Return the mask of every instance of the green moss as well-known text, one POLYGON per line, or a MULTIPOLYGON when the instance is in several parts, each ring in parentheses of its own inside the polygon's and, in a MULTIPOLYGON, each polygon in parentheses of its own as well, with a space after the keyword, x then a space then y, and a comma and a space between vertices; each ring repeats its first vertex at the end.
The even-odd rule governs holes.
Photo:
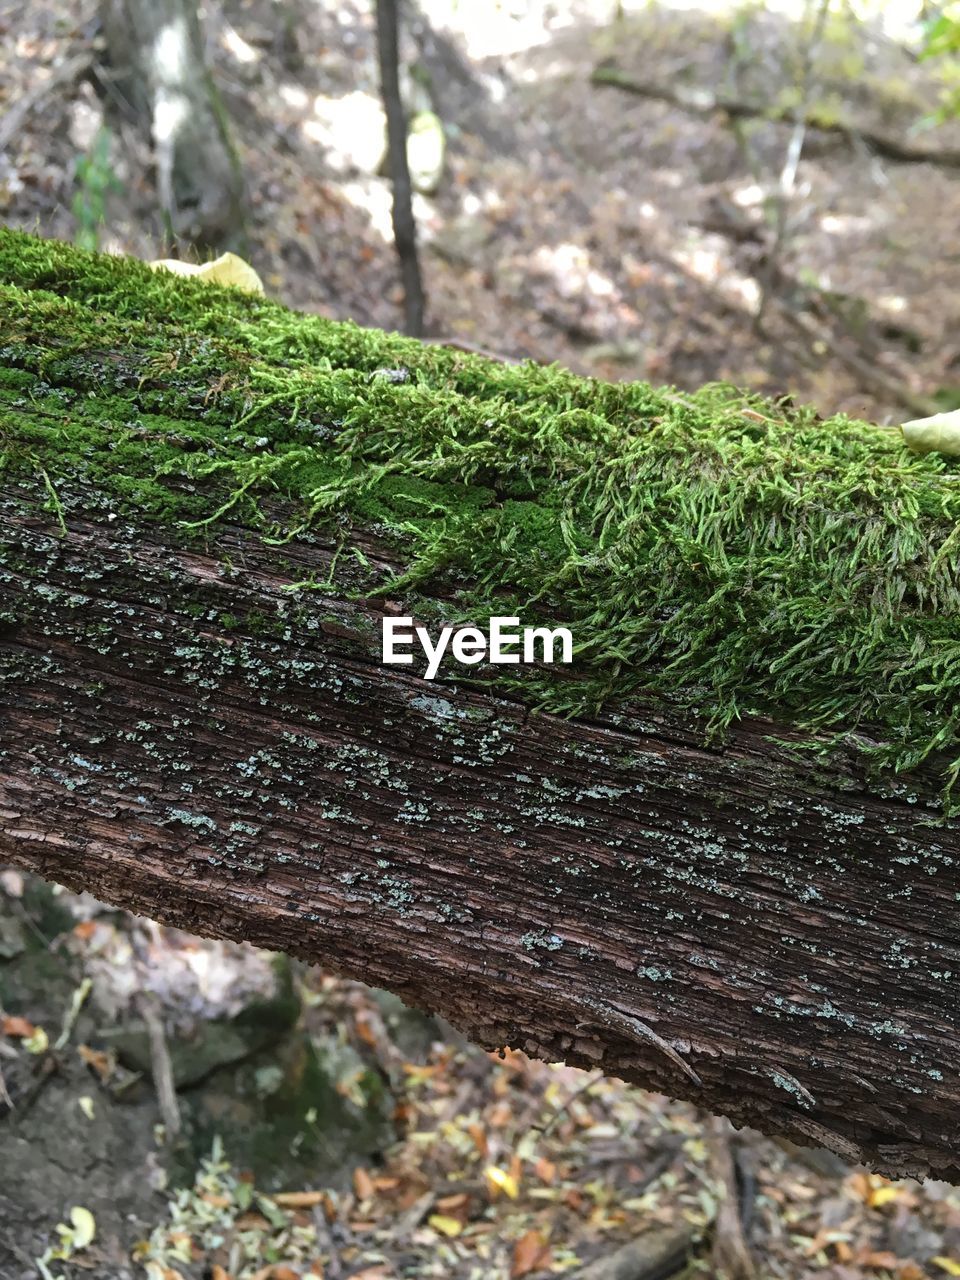
POLYGON ((6 231, 0 234, 0 450, 7 473, 68 522, 79 510, 168 522, 182 539, 211 538, 221 522, 244 525, 275 544, 325 528, 346 546, 353 526, 371 527, 395 546, 406 569, 399 582, 385 583, 349 551, 337 558, 340 589, 391 589, 427 617, 439 596, 446 617, 510 613, 568 621, 575 635, 579 681, 552 672, 494 677, 554 711, 578 712, 647 692, 704 712, 713 731, 754 712, 811 728, 873 734, 881 761, 903 770, 942 750, 948 783, 959 769, 960 633, 956 556, 960 495, 957 465, 935 455, 914 458, 901 447, 897 434, 839 416, 828 419, 717 385, 688 396, 642 383, 611 384, 575 376, 557 367, 510 366, 285 309, 269 301, 150 270, 145 266, 6 231))

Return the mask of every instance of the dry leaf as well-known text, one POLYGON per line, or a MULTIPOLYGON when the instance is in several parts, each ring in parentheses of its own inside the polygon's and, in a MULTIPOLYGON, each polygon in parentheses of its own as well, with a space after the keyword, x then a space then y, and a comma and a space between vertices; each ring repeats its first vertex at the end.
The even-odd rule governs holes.
POLYGON ((489 1148, 485 1130, 478 1124, 473 1122, 467 1125, 467 1131, 473 1142, 479 1155, 483 1158, 487 1156, 489 1148))
POLYGON ((879 1175, 859 1173, 852 1176, 850 1180, 850 1187, 861 1200, 870 1208, 879 1208, 886 1204, 900 1199, 902 1195, 902 1190, 887 1179, 879 1175))
POLYGON ((36 1026, 31 1035, 23 1039, 21 1043, 24 1049, 28 1052, 35 1055, 40 1055, 46 1052, 49 1047, 49 1038, 47 1033, 43 1027, 36 1026))
POLYGON ((542 1233, 535 1229, 531 1229, 518 1239, 514 1245, 510 1275, 511 1280, 517 1280, 533 1271, 544 1269, 550 1265, 551 1251, 542 1233))
POLYGON ((211 1269, 211 1280, 233 1280, 232 1276, 221 1266, 215 1262, 211 1269))
POLYGON ((511 1199, 516 1200, 519 1195, 519 1189, 517 1179, 511 1174, 496 1166, 488 1166, 484 1171, 484 1175, 491 1193, 494 1197, 498 1192, 502 1191, 511 1199))
POLYGON ((26 1039, 32 1036, 36 1030, 36 1026, 23 1017, 11 1015, 0 1017, 0 1031, 9 1037, 26 1039))
POLYGON ((904 440, 911 450, 918 453, 938 452, 950 456, 960 456, 960 409, 909 421, 900 425, 904 440))
POLYGON ((377 1038, 368 1016, 360 1014, 355 1017, 354 1026, 356 1035, 361 1042, 374 1049, 377 1047, 377 1038))
POLYGON ((92 1049, 84 1044, 77 1046, 77 1052, 84 1064, 92 1069, 99 1078, 102 1083, 106 1083, 113 1073, 115 1064, 112 1055, 102 1051, 92 1049))
POLYGON ((96 1233, 96 1226, 93 1214, 83 1206, 76 1206, 71 1209, 69 1215, 72 1229, 71 1234, 71 1244, 73 1249, 78 1251, 87 1248, 94 1238, 96 1233))
POLYGON ((372 1198, 375 1193, 375 1188, 372 1180, 368 1172, 363 1167, 357 1167, 353 1173, 353 1186, 355 1194, 359 1200, 363 1201, 372 1198))
POLYGON ((195 264, 175 259, 164 259, 151 261, 147 264, 154 270, 164 269, 174 274, 194 277, 206 283, 235 287, 248 292, 264 293, 263 284, 256 272, 245 260, 230 252, 226 252, 210 262, 199 264, 195 264))
POLYGON ((874 1270, 893 1271, 899 1266, 899 1260, 896 1255, 889 1251, 878 1251, 868 1250, 857 1255, 857 1260, 860 1266, 874 1270))
POLYGON ((458 1193, 437 1199, 437 1206, 440 1211, 448 1214, 465 1207, 468 1202, 468 1198, 466 1194, 462 1193, 458 1193))
POLYGON ((428 1225, 441 1234, 451 1238, 459 1235, 463 1229, 463 1225, 458 1219, 441 1214, 433 1214, 428 1219, 428 1225))
POLYGON ((273 1201, 279 1206, 290 1209, 300 1209, 311 1208, 325 1202, 325 1193, 321 1191, 302 1191, 296 1192, 277 1193, 272 1196, 273 1201))
POLYGON ((238 1230, 245 1231, 266 1231, 270 1229, 270 1224, 267 1218, 261 1214, 254 1211, 247 1211, 236 1218, 235 1225, 238 1230))

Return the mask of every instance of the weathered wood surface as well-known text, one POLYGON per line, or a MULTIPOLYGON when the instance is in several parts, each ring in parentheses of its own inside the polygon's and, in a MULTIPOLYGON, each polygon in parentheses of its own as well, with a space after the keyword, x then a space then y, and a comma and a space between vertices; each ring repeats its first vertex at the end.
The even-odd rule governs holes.
MULTIPOLYGON (((766 723, 741 723, 718 750, 704 749, 699 728, 652 706, 588 722, 551 718, 483 690, 420 680, 413 669, 380 665, 378 617, 400 607, 387 599, 360 605, 285 588, 310 576, 324 581, 333 545, 307 536, 277 549, 236 528, 217 527, 203 549, 187 549, 165 530, 70 514, 65 534, 12 484, 1 490, 0 657, 0 857, 104 900, 204 934, 247 939, 391 988, 413 1005, 440 1012, 476 1041, 604 1070, 803 1143, 814 1141, 889 1173, 929 1174, 958 1180, 959 844, 956 821, 940 825, 924 779, 865 784, 861 757, 834 753, 828 765, 786 745, 790 732, 766 723)), ((359 541, 371 561, 388 554, 371 539, 359 541)))

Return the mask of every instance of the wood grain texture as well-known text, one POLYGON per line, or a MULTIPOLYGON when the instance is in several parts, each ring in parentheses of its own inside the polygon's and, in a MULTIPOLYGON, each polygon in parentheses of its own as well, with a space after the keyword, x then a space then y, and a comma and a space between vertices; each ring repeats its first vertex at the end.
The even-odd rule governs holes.
MULTIPOLYGON (((204 934, 250 940, 392 989, 411 1004, 441 1013, 478 1042, 601 1069, 802 1143, 816 1142, 882 1171, 958 1179, 959 843, 955 821, 942 825, 925 779, 865 780, 861 755, 838 747, 826 761, 801 748, 801 736, 769 723, 742 723, 719 748, 704 748, 701 728, 660 705, 622 709, 591 722, 554 719, 477 686, 421 680, 414 669, 379 664, 379 616, 402 609, 389 599, 359 605, 290 586, 310 576, 324 581, 333 549, 319 537, 272 549, 237 529, 219 527, 204 549, 187 549, 163 529, 71 519, 65 535, 12 487, 0 491, 0 618, 15 619, 0 630, 0 857, 104 900, 204 934)), ((389 558, 369 537, 360 541, 368 559, 389 558)))

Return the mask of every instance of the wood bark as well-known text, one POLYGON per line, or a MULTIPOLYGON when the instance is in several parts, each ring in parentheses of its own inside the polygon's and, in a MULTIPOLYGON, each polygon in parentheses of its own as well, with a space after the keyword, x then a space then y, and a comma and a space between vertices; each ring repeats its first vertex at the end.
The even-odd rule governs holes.
MULTIPOLYGON (((440 1012, 478 1042, 605 1070, 803 1143, 817 1142, 884 1171, 957 1178, 957 999, 960 950, 956 824, 938 825, 921 803, 923 778, 880 792, 865 781, 859 756, 834 754, 826 765, 790 748, 790 731, 765 723, 741 723, 721 749, 704 748, 700 728, 653 704, 582 722, 535 714, 520 703, 380 664, 378 621, 395 603, 357 603, 287 590, 310 575, 322 583, 336 549, 311 537, 273 549, 242 530, 222 527, 202 550, 181 545, 174 532, 115 519, 68 519, 65 533, 8 483, 0 492, 0 530, 8 555, 0 589, 0 857, 104 900, 207 935, 246 939, 390 988, 411 1004, 440 1012)), ((372 535, 359 541, 368 559, 388 556, 372 535)))

